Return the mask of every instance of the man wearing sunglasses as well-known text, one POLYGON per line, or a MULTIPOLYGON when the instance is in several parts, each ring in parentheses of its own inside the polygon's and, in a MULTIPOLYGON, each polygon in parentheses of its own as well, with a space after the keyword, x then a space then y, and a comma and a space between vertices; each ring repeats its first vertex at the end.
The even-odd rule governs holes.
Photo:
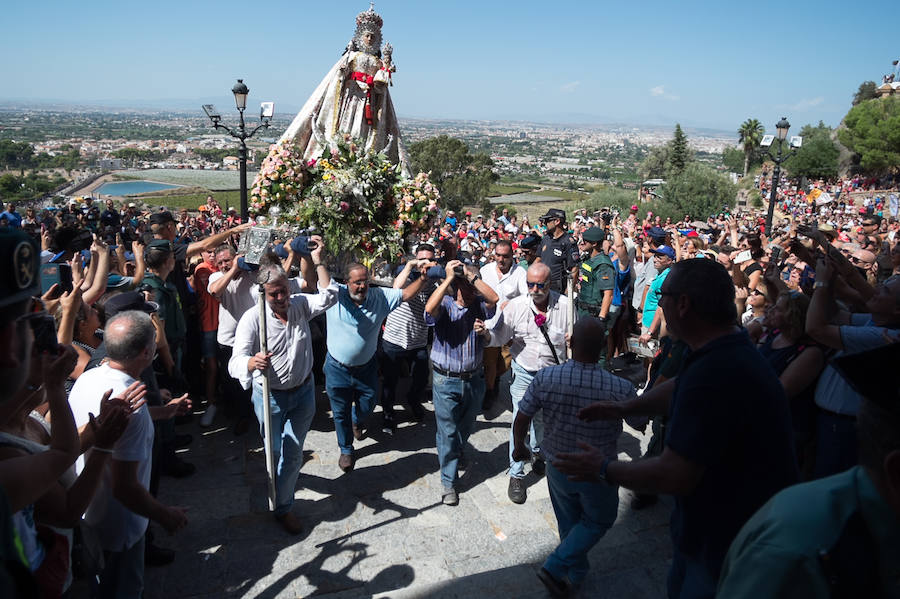
POLYGON ((546 233, 541 240, 537 261, 544 263, 550 268, 551 273, 550 280, 552 289, 565 294, 567 277, 575 279, 580 255, 577 244, 568 233, 566 225, 566 215, 564 210, 552 208, 538 220, 546 226, 546 233))
MULTIPOLYGON (((542 368, 564 362, 566 358, 566 334, 568 330, 568 297, 550 289, 551 269, 544 263, 535 263, 527 270, 526 277, 528 295, 513 298, 503 310, 490 334, 492 344, 509 344, 512 361, 513 380, 510 389, 513 408, 513 421, 518 413, 518 405, 533 378, 542 368)), ((508 496, 513 503, 522 504, 528 499, 524 480, 524 461, 513 459, 514 444, 511 429, 509 451, 510 462, 508 496)), ((529 448, 532 458, 532 471, 539 475, 544 475, 545 465, 540 452, 543 424, 539 413, 531 422, 529 428, 530 443, 529 448)))

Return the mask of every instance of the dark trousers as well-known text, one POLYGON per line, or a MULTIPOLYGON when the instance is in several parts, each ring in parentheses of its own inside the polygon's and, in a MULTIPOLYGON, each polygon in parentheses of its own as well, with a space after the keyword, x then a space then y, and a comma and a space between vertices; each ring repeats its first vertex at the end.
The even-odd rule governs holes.
POLYGON ((394 407, 397 403, 396 388, 401 377, 403 363, 407 364, 412 380, 411 385, 406 395, 406 403, 411 406, 422 404, 424 391, 428 381, 429 368, 427 347, 412 349, 405 349, 387 341, 382 340, 379 357, 383 381, 383 385, 380 400, 381 406, 386 417, 394 417, 394 407))
POLYGON ((232 347, 218 344, 217 351, 218 370, 221 374, 220 382, 223 402, 232 417, 236 419, 250 418, 253 414, 253 408, 250 389, 245 390, 238 381, 230 376, 228 372, 228 364, 232 355, 232 347))

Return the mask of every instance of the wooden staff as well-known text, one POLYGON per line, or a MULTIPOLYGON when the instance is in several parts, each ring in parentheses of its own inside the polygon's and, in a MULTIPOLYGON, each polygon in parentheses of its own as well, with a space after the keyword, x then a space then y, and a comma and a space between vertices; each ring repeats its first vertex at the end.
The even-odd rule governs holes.
MULTIPOLYGON (((263 373, 262 389, 263 393, 263 408, 264 446, 268 483, 268 497, 270 510, 274 510, 276 506, 275 485, 276 472, 272 447, 272 434, 270 398, 270 386, 268 376, 268 368, 263 373)), ((260 351, 264 354, 268 354, 267 343, 267 330, 266 305, 264 283, 260 282, 259 287, 259 298, 258 302, 259 312, 260 351)))

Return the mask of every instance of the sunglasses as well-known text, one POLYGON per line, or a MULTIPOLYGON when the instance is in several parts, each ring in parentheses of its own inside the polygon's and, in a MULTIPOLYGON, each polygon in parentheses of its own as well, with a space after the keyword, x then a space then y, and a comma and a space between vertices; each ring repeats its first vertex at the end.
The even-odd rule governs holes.
POLYGON ((531 282, 527 282, 527 286, 529 289, 534 287, 540 290, 542 290, 546 287, 547 283, 531 282))

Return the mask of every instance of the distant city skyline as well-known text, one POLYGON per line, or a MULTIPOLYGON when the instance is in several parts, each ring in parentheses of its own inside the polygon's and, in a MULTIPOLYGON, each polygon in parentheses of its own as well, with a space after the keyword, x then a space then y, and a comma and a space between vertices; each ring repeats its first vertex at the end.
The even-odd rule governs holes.
MULTIPOLYGON (((398 115, 409 118, 591 124, 596 123, 695 127, 732 132, 747 118, 758 118, 769 132, 781 115, 790 119, 793 134, 808 122, 838 125, 860 83, 888 73, 899 50, 890 35, 878 33, 877 26, 897 14, 893 2, 877 1, 848 6, 835 0, 755 3, 742 6, 710 2, 642 3, 557 2, 478 3, 467 0, 445 3, 381 0, 374 8, 384 18, 383 39, 393 45, 397 71, 391 93, 398 115)), ((354 15, 368 7, 368 2, 292 3, 279 0, 253 5, 226 0, 214 3, 157 1, 152 7, 102 0, 76 4, 56 0, 41 4, 17 3, 4 8, 5 21, 29 26, 9 27, 0 44, 5 57, 0 102, 42 102, 181 110, 212 100, 224 113, 234 111, 230 88, 239 77, 252 89, 247 112, 252 115, 260 101, 275 100, 277 113, 296 112, 338 57, 355 30, 354 15)))

